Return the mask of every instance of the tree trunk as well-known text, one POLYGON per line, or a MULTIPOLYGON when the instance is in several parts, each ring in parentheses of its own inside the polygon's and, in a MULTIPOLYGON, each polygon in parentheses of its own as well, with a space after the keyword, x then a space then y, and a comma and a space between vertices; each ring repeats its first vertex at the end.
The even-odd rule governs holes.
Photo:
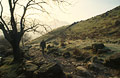
POLYGON ((13 50, 13 54, 14 60, 12 61, 17 62, 23 61, 22 60, 22 52, 20 50, 19 43, 13 42, 12 45, 13 50))
POLYGON ((13 50, 13 55, 14 59, 13 62, 20 62, 24 59, 22 59, 23 57, 23 53, 20 49, 20 47, 19 43, 20 45, 21 35, 20 37, 18 33, 16 36, 12 38, 13 40, 11 43, 13 50))
POLYGON ((13 62, 21 62, 22 60, 22 52, 20 51, 19 42, 16 43, 15 40, 12 44, 13 51, 13 55, 14 59, 13 62))
POLYGON ((25 32, 19 32, 12 30, 7 31, 2 23, 0 21, 0 29, 2 30, 6 40, 9 40, 7 41, 11 44, 13 51, 13 55, 14 59, 13 62, 21 62, 23 57, 23 55, 21 51, 20 50, 20 45, 19 47, 20 41, 21 39, 24 33, 25 32))

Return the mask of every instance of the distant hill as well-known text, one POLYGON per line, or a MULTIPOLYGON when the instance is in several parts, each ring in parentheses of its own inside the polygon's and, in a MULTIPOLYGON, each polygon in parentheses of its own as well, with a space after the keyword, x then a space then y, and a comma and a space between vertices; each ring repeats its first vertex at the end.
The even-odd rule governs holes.
POLYGON ((115 38, 119 38, 120 36, 120 6, 117 7, 103 14, 96 16, 84 21, 82 21, 74 25, 69 27, 69 30, 68 28, 66 32, 65 30, 66 35, 69 37, 71 36, 73 38, 79 38, 83 39, 87 37, 88 38, 98 38, 102 37, 115 38))
POLYGON ((120 39, 120 6, 117 7, 103 14, 93 17, 89 19, 77 22, 75 22, 72 24, 68 26, 58 27, 60 28, 55 29, 52 31, 32 41, 32 43, 36 43, 37 41, 41 41, 43 39, 48 40, 48 41, 52 39, 56 39, 56 37, 61 38, 70 39, 74 40, 77 39, 88 39, 86 38, 93 39, 107 38, 114 39, 120 39))

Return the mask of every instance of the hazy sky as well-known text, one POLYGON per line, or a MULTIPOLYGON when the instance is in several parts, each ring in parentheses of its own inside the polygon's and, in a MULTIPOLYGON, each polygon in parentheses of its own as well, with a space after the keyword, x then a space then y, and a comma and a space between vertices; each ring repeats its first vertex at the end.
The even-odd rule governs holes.
MULTIPOLYGON (((52 5, 50 7, 45 6, 50 14, 51 15, 47 15, 43 13, 40 13, 39 16, 34 16, 31 18, 36 18, 42 21, 47 24, 48 23, 57 23, 52 25, 57 25, 58 28, 58 24, 62 25, 66 24, 70 24, 76 21, 84 20, 97 15, 101 14, 114 8, 115 8, 115 7, 120 5, 120 0, 68 0, 71 5, 65 4, 67 3, 63 4, 60 4, 60 6, 56 6, 52 5), (55 21, 57 18, 57 22, 55 21)), ((2 0, 4 5, 4 15, 8 15, 9 13, 7 3, 8 0, 2 0)), ((34 12, 32 13, 38 13, 38 11, 31 10, 33 11, 28 11, 28 13, 34 12)), ((16 10, 18 11, 17 12, 21 14, 22 13, 20 8, 16 10)), ((21 0, 24 1, 26 0, 21 0)), ((54 28, 56 27, 51 27, 54 28)))
MULTIPOLYGON (((51 5, 51 8, 46 7, 49 13, 50 13, 50 18, 48 15, 41 13, 40 14, 39 18, 37 15, 37 18, 45 22, 48 21, 52 21, 53 19, 57 19, 61 21, 65 21, 66 22, 71 23, 75 21, 78 21, 90 18, 91 17, 101 14, 107 11, 112 9, 117 6, 120 5, 120 0, 65 0, 67 1, 72 4, 70 5, 68 5, 64 3, 65 4, 60 4, 60 6, 56 6, 58 7, 51 5)), ((3 6, 5 6, 4 10, 5 14, 8 14, 8 6, 6 5, 8 0, 3 0, 3 4, 6 4, 3 6)), ((30 11, 27 13, 36 12, 37 14, 37 11, 30 11)), ((23 13, 19 10, 21 9, 16 10, 20 12, 18 13, 23 13)), ((26 0, 20 0, 24 2, 26 0)), ((36 18, 35 15, 34 17, 36 18)))
POLYGON ((117 6, 120 5, 120 0, 76 0, 78 1, 73 0, 76 1, 72 3, 74 4, 68 7, 66 7, 66 12, 68 13, 60 13, 60 11, 56 12, 58 11, 55 12, 60 14, 58 14, 58 18, 56 14, 56 17, 61 20, 63 21, 66 21, 70 23, 73 23, 71 22, 82 20, 87 19, 94 16, 101 14, 107 11, 112 9, 117 6))

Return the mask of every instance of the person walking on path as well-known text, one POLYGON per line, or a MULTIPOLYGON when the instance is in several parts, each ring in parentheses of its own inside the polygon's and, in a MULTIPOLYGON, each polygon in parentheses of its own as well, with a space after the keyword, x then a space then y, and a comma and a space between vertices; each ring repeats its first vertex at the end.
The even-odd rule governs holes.
POLYGON ((44 56, 44 51, 46 47, 46 43, 43 39, 40 44, 40 46, 42 49, 42 53, 44 56))

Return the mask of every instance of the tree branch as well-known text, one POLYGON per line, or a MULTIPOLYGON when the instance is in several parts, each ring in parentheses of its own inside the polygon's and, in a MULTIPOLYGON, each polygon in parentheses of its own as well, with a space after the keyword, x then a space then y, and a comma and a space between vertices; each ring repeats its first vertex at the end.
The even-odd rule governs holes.
POLYGON ((9 32, 9 29, 7 25, 2 17, 3 11, 3 7, 1 2, 0 0, 1 12, 0 18, 4 25, 2 25, 2 26, 6 25, 5 26, 9 32))
POLYGON ((11 39, 11 38, 8 33, 3 24, 2 23, 1 21, 0 24, 0 29, 2 30, 5 37, 9 42, 11 39))
MULTIPOLYGON (((16 9, 14 9, 16 4, 13 6, 12 7, 13 4, 11 0, 8 0, 9 4, 10 11, 11 17, 11 25, 14 32, 17 32, 17 29, 15 20, 14 15, 14 10, 16 9)), ((13 0, 13 1, 14 1, 15 0, 13 0)))
POLYGON ((39 26, 41 24, 38 24, 34 25, 24 30, 24 32, 32 31, 36 32, 38 30, 36 30, 39 26))
POLYGON ((15 9, 16 5, 16 4, 18 0, 14 1, 16 0, 13 0, 13 11, 15 9))
POLYGON ((30 5, 29 4, 33 1, 31 0, 26 4, 27 5, 22 7, 24 7, 24 11, 20 21, 20 30, 21 28, 20 32, 23 32, 24 28, 23 24, 23 20, 25 16, 27 9, 30 5))
POLYGON ((3 7, 1 1, 0 2, 1 10, 0 17, 2 17, 3 9, 3 7))

